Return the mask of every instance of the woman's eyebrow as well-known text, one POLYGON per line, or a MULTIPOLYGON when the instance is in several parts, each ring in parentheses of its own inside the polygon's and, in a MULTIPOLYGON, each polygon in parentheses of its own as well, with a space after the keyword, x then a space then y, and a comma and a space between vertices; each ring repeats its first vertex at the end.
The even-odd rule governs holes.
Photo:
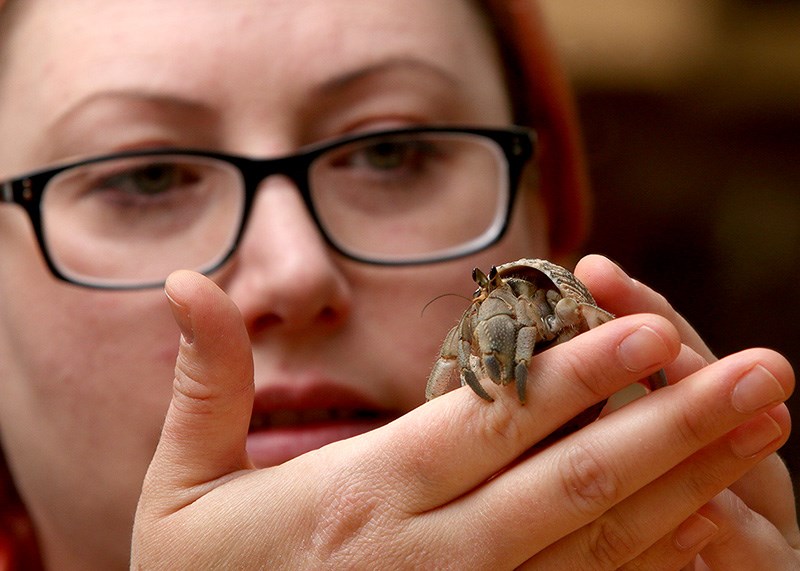
POLYGON ((124 104, 132 106, 142 106, 152 109, 162 109, 170 112, 191 113, 197 115, 208 115, 213 113, 212 109, 201 101, 174 95, 149 92, 144 90, 113 89, 109 90, 93 92, 79 99, 70 105, 56 117, 51 126, 55 127, 68 122, 77 116, 93 107, 107 103, 118 104, 124 104))
POLYGON ((113 146, 113 140, 124 146, 130 143, 128 126, 157 125, 183 130, 190 129, 194 133, 214 133, 217 117, 211 106, 199 100, 179 94, 153 92, 135 88, 125 88, 94 91, 69 104, 48 122, 36 142, 36 155, 48 163, 96 151, 90 146, 97 136, 102 142, 101 147, 113 146))
POLYGON ((446 69, 429 61, 412 57, 396 57, 365 66, 336 76, 321 83, 315 90, 322 95, 330 95, 376 76, 399 72, 409 71, 428 76, 432 79, 436 79, 454 86, 460 85, 461 81, 453 74, 446 69))

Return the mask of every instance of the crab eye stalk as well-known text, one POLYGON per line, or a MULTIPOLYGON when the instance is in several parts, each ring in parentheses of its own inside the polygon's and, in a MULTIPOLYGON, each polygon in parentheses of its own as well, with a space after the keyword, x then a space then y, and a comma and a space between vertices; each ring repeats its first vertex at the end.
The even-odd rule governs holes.
POLYGON ((489 278, 477 267, 473 269, 472 276, 473 279, 480 288, 484 288, 489 281, 489 278))
POLYGON ((492 266, 488 275, 488 282, 487 286, 491 291, 501 286, 503 282, 496 267, 492 266))

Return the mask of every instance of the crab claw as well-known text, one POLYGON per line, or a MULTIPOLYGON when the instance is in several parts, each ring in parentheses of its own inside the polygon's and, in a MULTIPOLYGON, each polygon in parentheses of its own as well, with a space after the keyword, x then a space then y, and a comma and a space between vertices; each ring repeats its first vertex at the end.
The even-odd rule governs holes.
POLYGON ((497 384, 501 383, 502 375, 501 365, 498 359, 493 354, 484 356, 483 361, 483 365, 486 372, 490 379, 497 384))
POLYGON ((468 385, 478 396, 492 403, 494 400, 485 390, 479 382, 476 376, 472 370, 466 369, 462 371, 462 379, 466 385, 468 385))

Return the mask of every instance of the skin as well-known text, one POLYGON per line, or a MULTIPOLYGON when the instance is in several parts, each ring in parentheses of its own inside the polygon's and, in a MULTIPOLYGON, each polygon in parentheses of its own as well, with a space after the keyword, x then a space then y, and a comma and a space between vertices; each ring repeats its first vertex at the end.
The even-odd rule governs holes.
MULTIPOLYGON (((135 508, 133 565, 143 568, 200 566, 345 567, 385 559, 423 565, 516 567, 527 561, 538 568, 598 567, 597 529, 616 535, 623 520, 638 534, 599 553, 609 568, 656 560, 678 570, 701 550, 713 568, 726 569, 723 551, 749 537, 754 525, 737 516, 735 496, 723 490, 749 471, 770 481, 788 481, 775 462, 758 465, 786 439, 790 422, 782 402, 794 388, 791 367, 773 351, 751 350, 714 363, 696 334, 654 293, 627 280, 604 260, 585 260, 580 273, 610 311, 626 316, 542 355, 531 374, 528 403, 571 403, 560 407, 520 407, 511 392, 489 405, 467 390, 457 390, 421 407, 425 380, 441 339, 465 306, 455 297, 424 306, 442 292, 470 295, 469 270, 524 256, 547 256, 546 223, 534 191, 523 192, 508 236, 500 245, 462 261, 410 269, 381 269, 349 262, 327 250, 289 181, 265 180, 243 243, 233 263, 210 280, 184 271, 173 276, 164 292, 108 293, 70 287, 49 277, 22 211, 0 207, 0 432, 3 449, 39 534, 45 559, 54 569, 127 567, 135 508), (247 436, 250 411, 280 398, 296 403, 333 386, 380 410, 383 427, 267 468, 303 451, 255 450, 247 436), (531 459, 518 457, 578 410, 662 366, 681 383, 608 417, 531 459), (761 405, 743 412, 731 405, 737 379, 760 364, 768 373, 756 378, 753 394, 764 393, 761 405), (737 456, 732 446, 745 423, 763 425, 767 440, 737 456), (621 340, 644 325, 650 330, 635 348, 636 364, 621 361, 621 340), (596 459, 594 470, 614 484, 597 489, 569 470, 596 459), (699 542, 676 544, 675 533, 694 524, 715 528, 699 542), (641 441, 663 443, 663 450, 641 449, 641 441), (587 456, 590 442, 612 443, 587 456)), ((318 140, 360 130, 424 122, 496 125, 512 122, 496 53, 476 14, 461 0, 382 2, 287 0, 216 2, 212 0, 24 2, 9 7, 0 62, 0 177, 71 157, 151 145, 193 146, 257 156, 282 154, 318 140)), ((758 539, 747 539, 755 557, 789 557, 797 529, 779 509, 791 492, 777 492, 762 508, 758 539)), ((738 497, 753 502, 755 485, 745 480, 738 497)), ((340 427, 339 437, 374 427, 359 424, 340 427)))

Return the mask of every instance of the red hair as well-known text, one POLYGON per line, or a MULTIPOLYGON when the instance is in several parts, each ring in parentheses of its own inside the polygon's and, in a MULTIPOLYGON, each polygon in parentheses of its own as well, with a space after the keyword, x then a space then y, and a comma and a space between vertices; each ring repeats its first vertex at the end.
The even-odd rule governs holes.
POLYGON ((18 570, 33 571, 41 569, 41 565, 35 535, 32 524, 17 493, 13 486, 13 482, 5 464, 5 460, 0 453, 0 571, 7 571, 18 570))

